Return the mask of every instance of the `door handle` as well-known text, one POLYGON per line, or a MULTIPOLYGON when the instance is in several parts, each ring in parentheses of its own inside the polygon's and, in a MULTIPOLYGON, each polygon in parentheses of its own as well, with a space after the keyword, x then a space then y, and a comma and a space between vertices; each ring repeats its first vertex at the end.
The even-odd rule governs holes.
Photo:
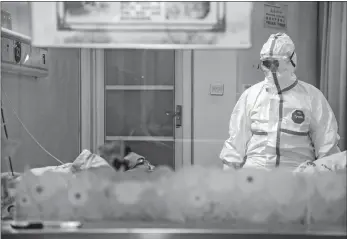
POLYGON ((176 120, 176 128, 180 128, 182 125, 182 105, 176 105, 176 114, 175 112, 176 120))
POLYGON ((175 112, 169 111, 165 112, 167 116, 171 115, 174 119, 175 116, 175 122, 176 128, 178 128, 182 126, 182 105, 176 105, 176 110, 175 112))

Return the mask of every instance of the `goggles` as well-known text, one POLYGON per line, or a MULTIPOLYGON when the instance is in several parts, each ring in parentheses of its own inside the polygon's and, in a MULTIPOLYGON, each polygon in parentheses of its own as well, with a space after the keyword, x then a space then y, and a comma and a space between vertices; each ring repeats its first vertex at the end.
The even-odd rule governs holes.
POLYGON ((261 62, 263 66, 269 69, 274 67, 275 68, 277 69, 279 66, 279 61, 277 60, 265 60, 261 62))
MULTIPOLYGON (((273 59, 265 59, 267 60, 262 60, 261 63, 263 66, 269 69, 274 69, 272 68, 278 69, 279 65, 280 65, 279 60, 273 59)), ((294 52, 293 52, 290 57, 289 59, 291 63, 293 66, 294 68, 296 65, 293 61, 292 59, 294 54, 294 52)))

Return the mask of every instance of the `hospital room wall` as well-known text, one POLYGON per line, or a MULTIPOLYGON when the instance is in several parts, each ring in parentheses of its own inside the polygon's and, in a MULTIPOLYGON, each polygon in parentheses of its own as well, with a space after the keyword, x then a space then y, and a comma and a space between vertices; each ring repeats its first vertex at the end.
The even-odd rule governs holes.
MULTIPOLYGON (((56 161, 40 148, 24 129, 12 111, 15 110, 21 120, 28 130, 37 140, 46 149, 56 157, 65 162, 71 162, 79 155, 79 90, 80 80, 79 59, 80 49, 49 49, 48 58, 49 76, 42 78, 37 78, 1 73, 2 81, 2 92, 1 96, 4 104, 4 115, 9 138, 20 142, 20 146, 12 159, 14 171, 21 172, 26 166, 37 167, 60 165, 56 161), (5 96, 5 92, 10 101, 10 105, 5 96)), ((13 29, 24 34, 30 33, 28 25, 29 22, 19 10, 12 12, 13 29)), ((1 172, 9 171, 8 162, 2 158, 1 163, 1 172)))
MULTIPOLYGON (((244 50, 194 51, 193 62, 194 71, 193 72, 193 127, 192 134, 194 138, 193 151, 192 149, 194 164, 214 166, 220 166, 221 162, 218 158, 224 142, 228 135, 229 119, 234 106, 239 96, 243 91, 242 84, 255 84, 264 79, 264 75, 257 67, 259 60, 259 53, 262 46, 271 34, 280 32, 276 29, 264 28, 263 18, 264 8, 264 2, 254 2, 252 22, 252 48, 244 50), (224 84, 224 96, 213 96, 209 95, 210 84, 217 84, 219 83, 224 84)), ((290 36, 296 45, 296 51, 298 59, 297 77, 301 80, 317 86, 316 73, 316 51, 317 21, 317 2, 285 2, 288 7, 287 23, 288 27, 285 32, 290 36)))
MULTIPOLYGON (((19 76, 2 73, 2 88, 3 90, 2 99, 5 109, 4 114, 7 128, 10 139, 17 140, 21 143, 16 153, 12 159, 14 170, 20 172, 27 166, 34 167, 42 167, 60 164, 42 150, 29 135, 12 112, 12 108, 17 112, 19 117, 28 130, 37 140, 47 150, 56 157, 64 162, 71 162, 78 156, 79 152, 79 50, 75 49, 65 49, 53 50, 49 49, 49 77, 34 79, 33 77, 19 76), (4 91, 10 100, 11 106, 5 97, 4 91)), ((2 158, 1 165, 1 172, 8 171, 8 162, 2 158)))

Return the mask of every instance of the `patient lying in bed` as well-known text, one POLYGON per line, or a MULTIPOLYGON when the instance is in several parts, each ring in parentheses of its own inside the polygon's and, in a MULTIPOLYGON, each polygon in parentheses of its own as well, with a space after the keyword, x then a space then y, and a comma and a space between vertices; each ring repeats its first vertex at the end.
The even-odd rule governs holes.
MULTIPOLYGON (((154 166, 149 163, 144 157, 133 152, 129 146, 121 144, 117 142, 112 142, 100 146, 98 150, 98 154, 94 154, 87 150, 83 150, 81 154, 72 162, 57 166, 50 166, 39 168, 34 168, 29 170, 35 175, 40 175, 46 172, 52 172, 72 174, 87 170, 91 172, 102 176, 106 178, 111 178, 116 177, 117 171, 127 172, 127 176, 124 178, 143 177, 144 172, 146 174, 154 169, 154 166), (122 152, 124 152, 124 157, 121 157, 122 152), (123 151, 120 148, 124 146, 123 151)), ((1 187, 2 191, 1 198, 2 219, 11 219, 13 214, 12 210, 14 205, 15 184, 21 179, 21 173, 15 172, 13 173, 7 172, 1 174, 1 187)))
POLYGON ((127 171, 132 170, 136 168, 144 168, 150 171, 154 170, 154 166, 149 163, 144 157, 133 152, 131 148, 128 145, 117 142, 108 143, 103 145, 99 147, 98 151, 100 156, 107 161, 109 165, 110 165, 117 171, 121 170, 122 171, 127 171))

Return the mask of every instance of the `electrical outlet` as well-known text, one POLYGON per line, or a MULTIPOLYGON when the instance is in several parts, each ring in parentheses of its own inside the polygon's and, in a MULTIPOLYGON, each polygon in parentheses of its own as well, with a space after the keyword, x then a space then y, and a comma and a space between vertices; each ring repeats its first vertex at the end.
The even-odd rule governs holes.
POLYGON ((224 84, 211 84, 210 87, 210 95, 215 95, 222 96, 224 93, 224 84))

